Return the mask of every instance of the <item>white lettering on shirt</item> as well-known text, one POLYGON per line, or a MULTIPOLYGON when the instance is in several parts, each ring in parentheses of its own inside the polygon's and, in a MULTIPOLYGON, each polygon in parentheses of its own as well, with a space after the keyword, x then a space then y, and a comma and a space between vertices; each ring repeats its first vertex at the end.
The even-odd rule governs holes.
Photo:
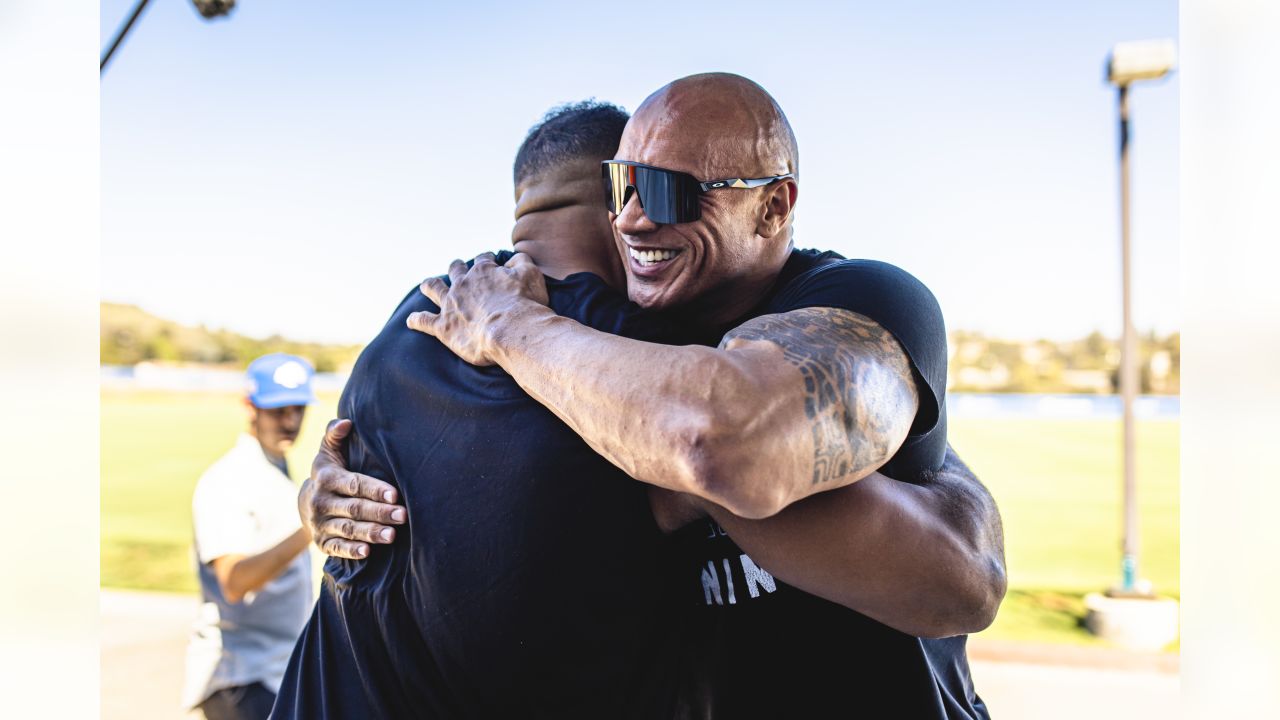
MULTIPOLYGON (((723 584, 720 569, 713 560, 708 560, 705 567, 700 570, 700 583, 704 593, 705 605, 732 605, 737 604, 734 578, 730 558, 723 558, 720 564, 723 569, 723 584)), ((747 554, 740 554, 738 559, 750 598, 757 598, 762 595, 761 588, 767 593, 777 592, 777 581, 768 571, 758 566, 747 554)))
POLYGON ((711 605, 713 596, 716 605, 723 605, 720 583, 713 561, 707 561, 707 568, 701 571, 701 583, 704 591, 705 601, 707 605, 711 605))
POLYGON ((750 597, 754 598, 759 597, 760 593, 758 587, 763 587, 768 593, 776 592, 776 584, 772 575, 756 565, 752 559, 746 554, 741 554, 740 559, 750 597))

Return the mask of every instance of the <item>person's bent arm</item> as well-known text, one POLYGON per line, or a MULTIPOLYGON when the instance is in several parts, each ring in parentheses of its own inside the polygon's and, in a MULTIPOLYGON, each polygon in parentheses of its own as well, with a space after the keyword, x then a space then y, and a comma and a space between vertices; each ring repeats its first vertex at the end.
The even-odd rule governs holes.
POLYGON ((753 319, 726 334, 719 348, 669 346, 612 336, 559 316, 546 306, 541 273, 519 254, 503 268, 481 255, 469 271, 460 261, 450 268, 451 288, 435 277, 423 283, 423 291, 443 309, 439 314, 413 313, 408 326, 435 336, 470 363, 500 365, 527 392, 561 418, 595 450, 637 480, 711 501, 742 517, 766 518, 799 499, 856 482, 889 460, 905 440, 920 402, 907 355, 892 334, 862 315, 836 308, 812 307, 753 319))
MULTIPOLYGON (((853 485, 813 496, 763 520, 746 520, 710 503, 654 488, 655 506, 662 505, 667 531, 710 512, 741 548, 766 570, 797 588, 851 608, 903 633, 926 637, 939 637, 979 631, 990 624, 1006 589, 1001 521, 994 501, 978 479, 949 448, 943 468, 911 485, 875 473, 853 485)), ((344 517, 311 524, 319 547, 330 555, 349 558, 367 558, 371 544, 386 544, 395 536, 389 517, 405 509, 383 501, 390 484, 346 469, 340 449, 351 423, 345 421, 329 426, 322 451, 312 467, 316 477, 326 478, 299 504, 305 504, 304 517, 317 518, 341 511, 344 517)))
POLYGON ((211 563, 223 596, 229 603, 240 603, 248 593, 257 591, 283 572, 299 553, 305 551, 311 538, 305 529, 300 528, 278 544, 261 553, 249 556, 234 554, 217 557, 211 563))
POLYGON ((915 485, 874 473, 858 483, 802 500, 772 517, 761 520, 744 519, 711 504, 703 504, 711 516, 758 565, 785 582, 807 592, 850 608, 902 632, 919 637, 943 637, 980 631, 991 624, 1006 590, 1002 527, 995 500, 949 447, 944 466, 915 485))

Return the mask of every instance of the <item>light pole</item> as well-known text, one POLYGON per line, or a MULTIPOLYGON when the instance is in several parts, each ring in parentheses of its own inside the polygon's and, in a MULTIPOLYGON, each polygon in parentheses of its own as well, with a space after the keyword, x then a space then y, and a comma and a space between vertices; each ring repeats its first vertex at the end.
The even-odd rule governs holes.
POLYGON ((1135 470, 1135 431, 1133 405, 1138 388, 1137 355, 1131 312, 1130 176, 1129 171, 1129 85, 1136 81, 1158 79, 1168 74, 1175 65, 1175 51, 1172 39, 1119 43, 1114 47, 1108 61, 1108 81, 1118 88, 1122 268, 1123 328, 1121 355, 1120 381, 1123 409, 1124 527, 1122 546, 1122 587, 1110 592, 1114 596, 1150 596, 1151 589, 1138 581, 1139 541, 1135 470))

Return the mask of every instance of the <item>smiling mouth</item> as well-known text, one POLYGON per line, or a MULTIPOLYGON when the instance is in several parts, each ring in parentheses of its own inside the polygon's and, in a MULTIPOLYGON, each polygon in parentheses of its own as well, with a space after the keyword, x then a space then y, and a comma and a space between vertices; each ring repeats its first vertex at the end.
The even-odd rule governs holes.
POLYGON ((681 250, 642 250, 631 247, 627 247, 631 258, 636 261, 636 263, 645 268, 658 266, 669 262, 681 253, 681 250))

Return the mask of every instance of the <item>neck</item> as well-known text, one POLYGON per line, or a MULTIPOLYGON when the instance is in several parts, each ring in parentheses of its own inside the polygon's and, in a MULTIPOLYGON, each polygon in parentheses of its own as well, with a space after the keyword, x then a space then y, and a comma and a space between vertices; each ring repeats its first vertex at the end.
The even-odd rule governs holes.
POLYGON ((560 279, 576 273, 592 271, 592 264, 577 248, 569 247, 567 242, 535 239, 527 239, 516 243, 513 250, 527 254, 544 274, 553 278, 560 279))
POLYGON ((558 228, 553 226, 534 237, 525 237, 515 243, 513 249, 528 255, 544 274, 552 278, 561 279, 576 273, 587 272, 597 275, 614 289, 625 290, 625 275, 613 243, 595 233, 584 233, 580 226, 558 228))
POLYGON ((543 273, 558 279, 581 271, 596 274, 613 288, 625 288, 625 276, 621 259, 616 248, 612 227, 600 200, 600 170, 598 158, 583 158, 517 181, 516 190, 515 224, 512 235, 514 250, 528 254, 543 273))
POLYGON ((282 454, 276 452, 261 441, 256 432, 253 428, 250 428, 247 433, 256 440, 266 456, 275 463, 279 464, 283 462, 285 458, 282 454))

